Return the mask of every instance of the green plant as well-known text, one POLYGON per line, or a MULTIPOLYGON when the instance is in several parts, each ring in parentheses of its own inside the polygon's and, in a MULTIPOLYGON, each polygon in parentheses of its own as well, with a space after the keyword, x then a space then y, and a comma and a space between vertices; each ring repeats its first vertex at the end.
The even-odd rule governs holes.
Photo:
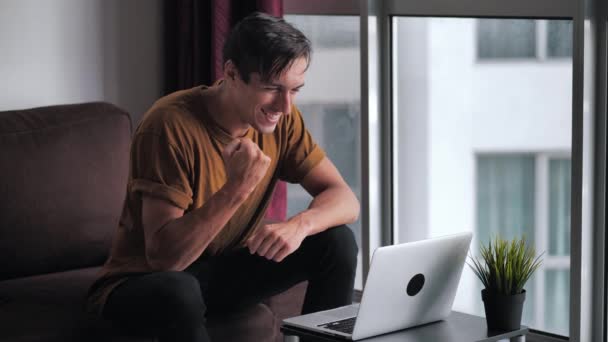
POLYGON ((488 246, 480 245, 480 250, 481 260, 470 256, 469 257, 473 264, 467 263, 481 281, 487 290, 493 293, 508 295, 518 294, 523 292, 525 284, 542 262, 541 258, 542 254, 535 258, 535 248, 527 245, 524 237, 508 241, 496 236, 494 239, 490 239, 488 246))

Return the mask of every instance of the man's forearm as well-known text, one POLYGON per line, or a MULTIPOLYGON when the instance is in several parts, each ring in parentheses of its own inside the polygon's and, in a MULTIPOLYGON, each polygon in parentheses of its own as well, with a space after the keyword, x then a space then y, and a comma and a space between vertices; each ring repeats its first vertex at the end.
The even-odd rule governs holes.
POLYGON ((226 185, 208 199, 202 206, 176 219, 170 221, 157 231, 153 241, 157 241, 156 246, 162 246, 162 250, 155 248, 152 256, 154 266, 159 269, 180 271, 186 268, 199 257, 230 219, 247 197, 241 196, 229 186, 226 185))
POLYGON ((306 229, 308 235, 313 235, 329 228, 344 224, 348 224, 356 221, 359 215, 360 207, 358 200, 352 191, 348 186, 341 186, 337 187, 330 187, 315 196, 308 209, 288 219, 295 222, 306 229))

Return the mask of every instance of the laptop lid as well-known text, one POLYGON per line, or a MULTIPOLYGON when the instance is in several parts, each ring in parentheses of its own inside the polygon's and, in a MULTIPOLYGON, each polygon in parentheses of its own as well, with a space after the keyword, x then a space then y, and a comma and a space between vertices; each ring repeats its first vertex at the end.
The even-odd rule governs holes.
POLYGON ((360 339, 445 319, 450 314, 473 233, 467 232, 424 240, 377 248, 373 255, 370 267, 352 336, 353 341, 360 339))

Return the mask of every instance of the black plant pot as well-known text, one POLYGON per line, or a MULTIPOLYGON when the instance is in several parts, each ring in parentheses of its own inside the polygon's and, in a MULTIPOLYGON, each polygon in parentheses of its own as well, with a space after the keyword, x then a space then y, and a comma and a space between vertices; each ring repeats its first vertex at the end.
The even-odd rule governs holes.
POLYGON ((486 314, 486 319, 488 330, 516 330, 521 328, 521 320, 523 308, 523 304, 525 300, 525 289, 522 293, 514 295, 506 295, 489 292, 486 288, 481 292, 486 314))

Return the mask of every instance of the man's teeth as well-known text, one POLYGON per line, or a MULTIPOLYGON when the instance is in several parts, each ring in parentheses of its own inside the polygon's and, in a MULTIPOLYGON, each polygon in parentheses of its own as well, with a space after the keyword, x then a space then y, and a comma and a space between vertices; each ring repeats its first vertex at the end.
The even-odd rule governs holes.
POLYGON ((272 118, 277 117, 281 114, 276 113, 278 114, 271 114, 263 110, 261 111, 267 116, 271 117, 272 118))

